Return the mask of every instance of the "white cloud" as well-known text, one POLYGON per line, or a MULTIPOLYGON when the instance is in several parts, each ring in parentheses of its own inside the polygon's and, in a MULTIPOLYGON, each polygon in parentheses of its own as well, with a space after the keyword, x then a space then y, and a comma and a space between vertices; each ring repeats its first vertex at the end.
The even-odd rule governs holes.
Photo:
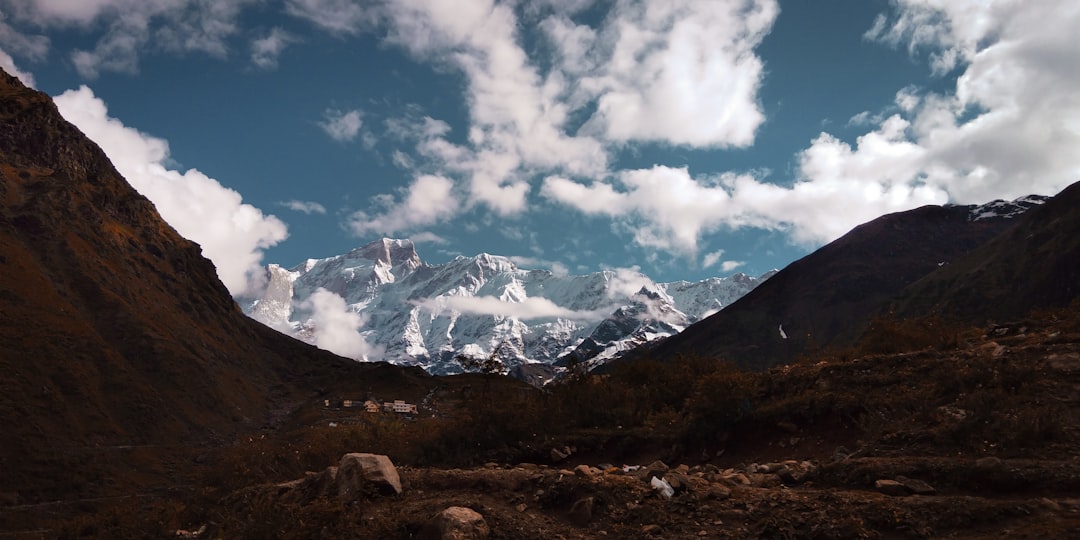
POLYGON ((287 226, 273 215, 266 216, 258 209, 242 202, 241 195, 195 169, 184 172, 168 169, 169 150, 167 141, 143 133, 108 115, 106 104, 83 85, 79 90, 70 90, 53 99, 62 115, 100 146, 118 170, 135 189, 152 201, 163 218, 183 236, 200 244, 204 255, 215 264, 219 277, 234 296, 256 291, 264 274, 261 265, 263 250, 287 238, 287 226))
POLYGON ((565 264, 557 261, 551 261, 541 258, 525 256, 510 256, 509 258, 516 266, 528 268, 546 268, 550 270, 553 275, 557 276, 564 277, 569 275, 569 270, 565 264))
POLYGON ((348 142, 354 140, 358 135, 362 126, 362 111, 354 109, 355 110, 344 111, 333 109, 328 109, 324 114, 325 120, 317 124, 332 138, 340 142, 348 142))
POLYGON ((395 202, 392 197, 380 197, 378 203, 384 206, 384 212, 372 216, 365 212, 357 212, 349 217, 348 225, 355 235, 364 236, 371 232, 388 235, 434 224, 456 215, 459 211, 459 203, 453 192, 453 182, 447 178, 431 175, 423 175, 416 178, 406 191, 402 200, 395 202))
POLYGON ((298 38, 287 32, 281 28, 275 27, 264 37, 253 40, 251 44, 251 61, 258 67, 265 70, 272 70, 278 68, 278 60, 280 55, 287 46, 298 41, 298 38))
POLYGON ((437 314, 448 312, 456 312, 465 314, 510 317, 522 319, 558 318, 580 320, 598 320, 604 318, 609 310, 577 311, 561 307, 548 299, 540 297, 530 297, 518 302, 505 301, 493 296, 472 297, 454 296, 441 296, 437 297, 413 301, 414 304, 437 314))
MULTIPOLYGON (((894 209, 906 209, 925 202, 979 203, 998 198, 1010 199, 1032 193, 1053 194, 1080 178, 1080 160, 1074 151, 1080 144, 1080 56, 1075 55, 1075 29, 1080 27, 1080 4, 1066 0, 1025 3, 1006 1, 898 0, 894 18, 880 17, 866 37, 897 46, 906 44, 913 54, 928 53, 932 69, 939 73, 955 70, 959 75, 953 90, 942 94, 924 92, 908 87, 897 92, 895 114, 873 118, 875 129, 860 137, 855 149, 828 134, 821 134, 801 156, 801 175, 809 187, 846 186, 849 192, 890 199, 894 209)), ((844 198, 857 205, 859 197, 832 197, 831 208, 842 208, 844 198)))
POLYGON ((409 235, 409 239, 415 244, 427 243, 436 244, 447 244, 448 242, 446 239, 434 233, 425 231, 418 233, 409 235))
POLYGON ((725 261, 721 264, 721 270, 726 273, 731 272, 744 265, 746 263, 743 261, 736 261, 731 260, 725 261))
POLYGON ((719 262, 724 253, 724 249, 722 249, 709 253, 704 256, 702 264, 702 268, 705 269, 709 268, 713 266, 718 262, 719 262))
POLYGON ((697 254, 698 240, 703 232, 713 230, 732 219, 730 195, 724 188, 695 180, 686 168, 672 168, 658 165, 651 168, 623 171, 618 174, 619 186, 606 182, 596 182, 588 186, 560 177, 545 178, 541 192, 546 198, 577 208, 583 212, 633 220, 634 240, 639 245, 682 254, 692 258, 697 254))
POLYGON ((26 86, 31 88, 35 88, 35 81, 34 77, 31 73, 20 70, 16 65, 12 57, 2 50, 0 50, 0 67, 9 74, 17 78, 26 86))
MULTIPOLYGON (((75 50, 70 53, 71 60, 80 76, 94 78, 104 71, 132 73, 138 71, 139 56, 148 50, 156 49, 179 53, 200 52, 219 58, 227 57, 228 50, 227 40, 237 31, 236 20, 243 7, 259 0, 0 0, 0 6, 16 21, 40 28, 106 28, 91 50, 75 50)), ((43 56, 48 44, 38 37, 18 34, 27 49, 43 56)), ((10 44, 14 38, 9 35, 5 40, 10 44)))
POLYGON ((344 357, 365 361, 382 359, 383 350, 368 343, 359 331, 367 321, 366 316, 350 310, 342 297, 332 292, 320 287, 297 306, 301 309, 311 311, 311 315, 306 324, 314 328, 313 335, 316 346, 344 357))
POLYGON ((50 41, 48 37, 41 35, 29 35, 18 31, 7 23, 4 14, 0 11, 0 45, 9 52, 20 56, 31 61, 42 61, 46 59, 50 46, 50 41))
MULTIPOLYGON (((647 140, 702 147, 748 146, 753 142, 756 129, 765 120, 756 96, 763 77, 763 64, 753 51, 769 31, 780 10, 774 0, 747 1, 743 0, 720 1, 681 0, 660 2, 618 2, 612 12, 613 19, 597 37, 598 71, 582 78, 581 87, 596 94, 597 111, 585 126, 585 132, 600 132, 608 139, 618 141, 647 140)), ((574 48, 580 48, 580 42, 570 42, 574 48)))
POLYGON ((378 19, 378 11, 370 2, 356 2, 352 0, 286 0, 286 12, 293 16, 305 19, 320 27, 341 35, 354 35, 374 25, 378 19))
POLYGON ((292 210, 308 214, 326 214, 327 212, 326 208, 320 203, 310 201, 290 200, 279 203, 281 205, 292 210))

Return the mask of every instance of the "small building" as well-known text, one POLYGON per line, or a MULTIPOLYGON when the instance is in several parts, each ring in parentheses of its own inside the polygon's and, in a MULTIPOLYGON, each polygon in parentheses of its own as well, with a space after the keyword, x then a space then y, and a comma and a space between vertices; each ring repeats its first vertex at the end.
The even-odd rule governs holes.
POLYGON ((353 400, 345 399, 347 400, 343 400, 343 407, 345 408, 349 408, 353 406, 354 402, 353 400))
POLYGON ((365 411, 369 413, 378 413, 380 410, 380 404, 372 400, 368 400, 364 402, 365 411))
POLYGON ((416 404, 409 404, 402 400, 394 400, 396 401, 383 403, 383 410, 387 412, 391 412, 403 414, 414 414, 418 413, 416 404))

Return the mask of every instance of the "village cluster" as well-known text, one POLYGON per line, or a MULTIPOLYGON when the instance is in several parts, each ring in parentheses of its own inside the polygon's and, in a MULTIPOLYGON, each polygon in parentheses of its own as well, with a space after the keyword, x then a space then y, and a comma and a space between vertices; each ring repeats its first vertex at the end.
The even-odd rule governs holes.
POLYGON ((408 403, 403 400, 395 400, 391 402, 386 402, 380 403, 374 400, 370 399, 364 401, 347 399, 341 400, 335 400, 325 399, 324 406, 329 409, 332 408, 362 408, 369 413, 376 413, 383 412, 414 415, 418 413, 417 405, 408 403))

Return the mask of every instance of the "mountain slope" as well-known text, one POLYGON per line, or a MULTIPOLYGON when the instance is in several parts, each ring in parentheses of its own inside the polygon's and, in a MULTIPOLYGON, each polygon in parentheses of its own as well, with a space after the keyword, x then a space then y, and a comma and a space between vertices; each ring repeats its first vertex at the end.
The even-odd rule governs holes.
POLYGON ((651 353, 661 358, 682 354, 725 357, 745 366, 760 368, 789 362, 808 348, 849 344, 861 334, 868 317, 878 312, 901 290, 940 267, 954 261, 1000 234, 1028 209, 1041 203, 1042 197, 1026 197, 1009 203, 998 201, 981 206, 926 206, 909 211, 886 215, 859 226, 840 238, 790 265, 726 309, 688 328, 682 333, 659 344, 651 353))
POLYGON ((270 286, 261 298, 240 300, 253 318, 317 344, 326 328, 320 329, 318 307, 309 300, 320 288, 342 297, 350 310, 367 319, 360 331, 372 350, 378 348, 377 357, 403 365, 419 365, 435 375, 460 372, 456 355, 484 358, 496 353, 509 370, 533 364, 550 364, 567 355, 601 363, 647 341, 673 334, 741 297, 772 274, 755 278, 742 274, 696 282, 656 283, 642 273, 620 270, 574 276, 556 275, 548 271, 520 269, 509 258, 487 254, 457 258, 444 264, 433 265, 422 262, 411 241, 382 239, 338 256, 307 261, 288 270, 272 264, 267 269, 270 286))
POLYGON ((197 444, 223 439, 264 426, 275 408, 310 392, 313 386, 360 378, 365 368, 274 332, 244 316, 219 280, 212 264, 201 256, 199 246, 181 237, 159 217, 153 205, 120 177, 101 150, 62 118, 47 95, 23 87, 15 78, 2 73, 0 85, 0 423, 5 442, 0 448, 0 492, 18 492, 23 500, 67 496, 104 486, 81 479, 88 462, 84 454, 71 469, 57 473, 54 464, 70 462, 72 452, 101 447, 186 443, 197 444))
POLYGON ((905 289, 895 303, 894 312, 899 317, 915 316, 936 313, 970 322, 981 323, 991 320, 1003 321, 1022 317, 1033 309, 1048 309, 1068 306, 1080 293, 1080 183, 1076 183, 1016 220, 1014 226, 964 257, 935 271, 905 289))

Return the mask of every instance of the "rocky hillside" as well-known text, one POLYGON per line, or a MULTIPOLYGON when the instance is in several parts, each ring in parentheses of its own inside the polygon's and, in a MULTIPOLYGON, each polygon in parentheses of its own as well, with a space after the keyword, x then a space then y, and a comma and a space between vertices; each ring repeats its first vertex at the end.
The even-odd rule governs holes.
POLYGON ((1050 309, 1068 306, 1080 295, 1080 182, 1067 188, 1043 204, 1017 219, 1015 225, 969 254, 945 265, 906 288, 894 303, 893 311, 896 318, 938 314, 951 318, 977 323, 1008 320, 1035 309, 1050 309))
POLYGON ((159 217, 153 205, 120 177, 100 149, 62 118, 47 95, 25 88, 16 78, 0 73, 0 353, 0 429, 5 441, 0 447, 0 494, 22 501, 65 498, 115 489, 108 471, 123 464, 99 454, 109 448, 220 442, 274 423, 276 415, 317 386, 363 380, 366 368, 274 332, 244 316, 195 244, 181 237, 159 217))
MULTIPOLYGON (((682 333, 659 344, 652 354, 661 357, 689 354, 728 358, 746 366, 760 368, 787 363, 806 351, 829 347, 849 346, 861 335, 872 317, 887 310, 889 303, 906 287, 942 267, 946 267, 1001 234, 1032 208, 1040 205, 1045 198, 1032 196, 1010 202, 996 201, 980 206, 929 206, 884 216, 857 227, 847 234, 790 265, 728 308, 690 327, 682 333)), ((1018 258, 1018 265, 1032 264, 1028 258, 1018 258)))

